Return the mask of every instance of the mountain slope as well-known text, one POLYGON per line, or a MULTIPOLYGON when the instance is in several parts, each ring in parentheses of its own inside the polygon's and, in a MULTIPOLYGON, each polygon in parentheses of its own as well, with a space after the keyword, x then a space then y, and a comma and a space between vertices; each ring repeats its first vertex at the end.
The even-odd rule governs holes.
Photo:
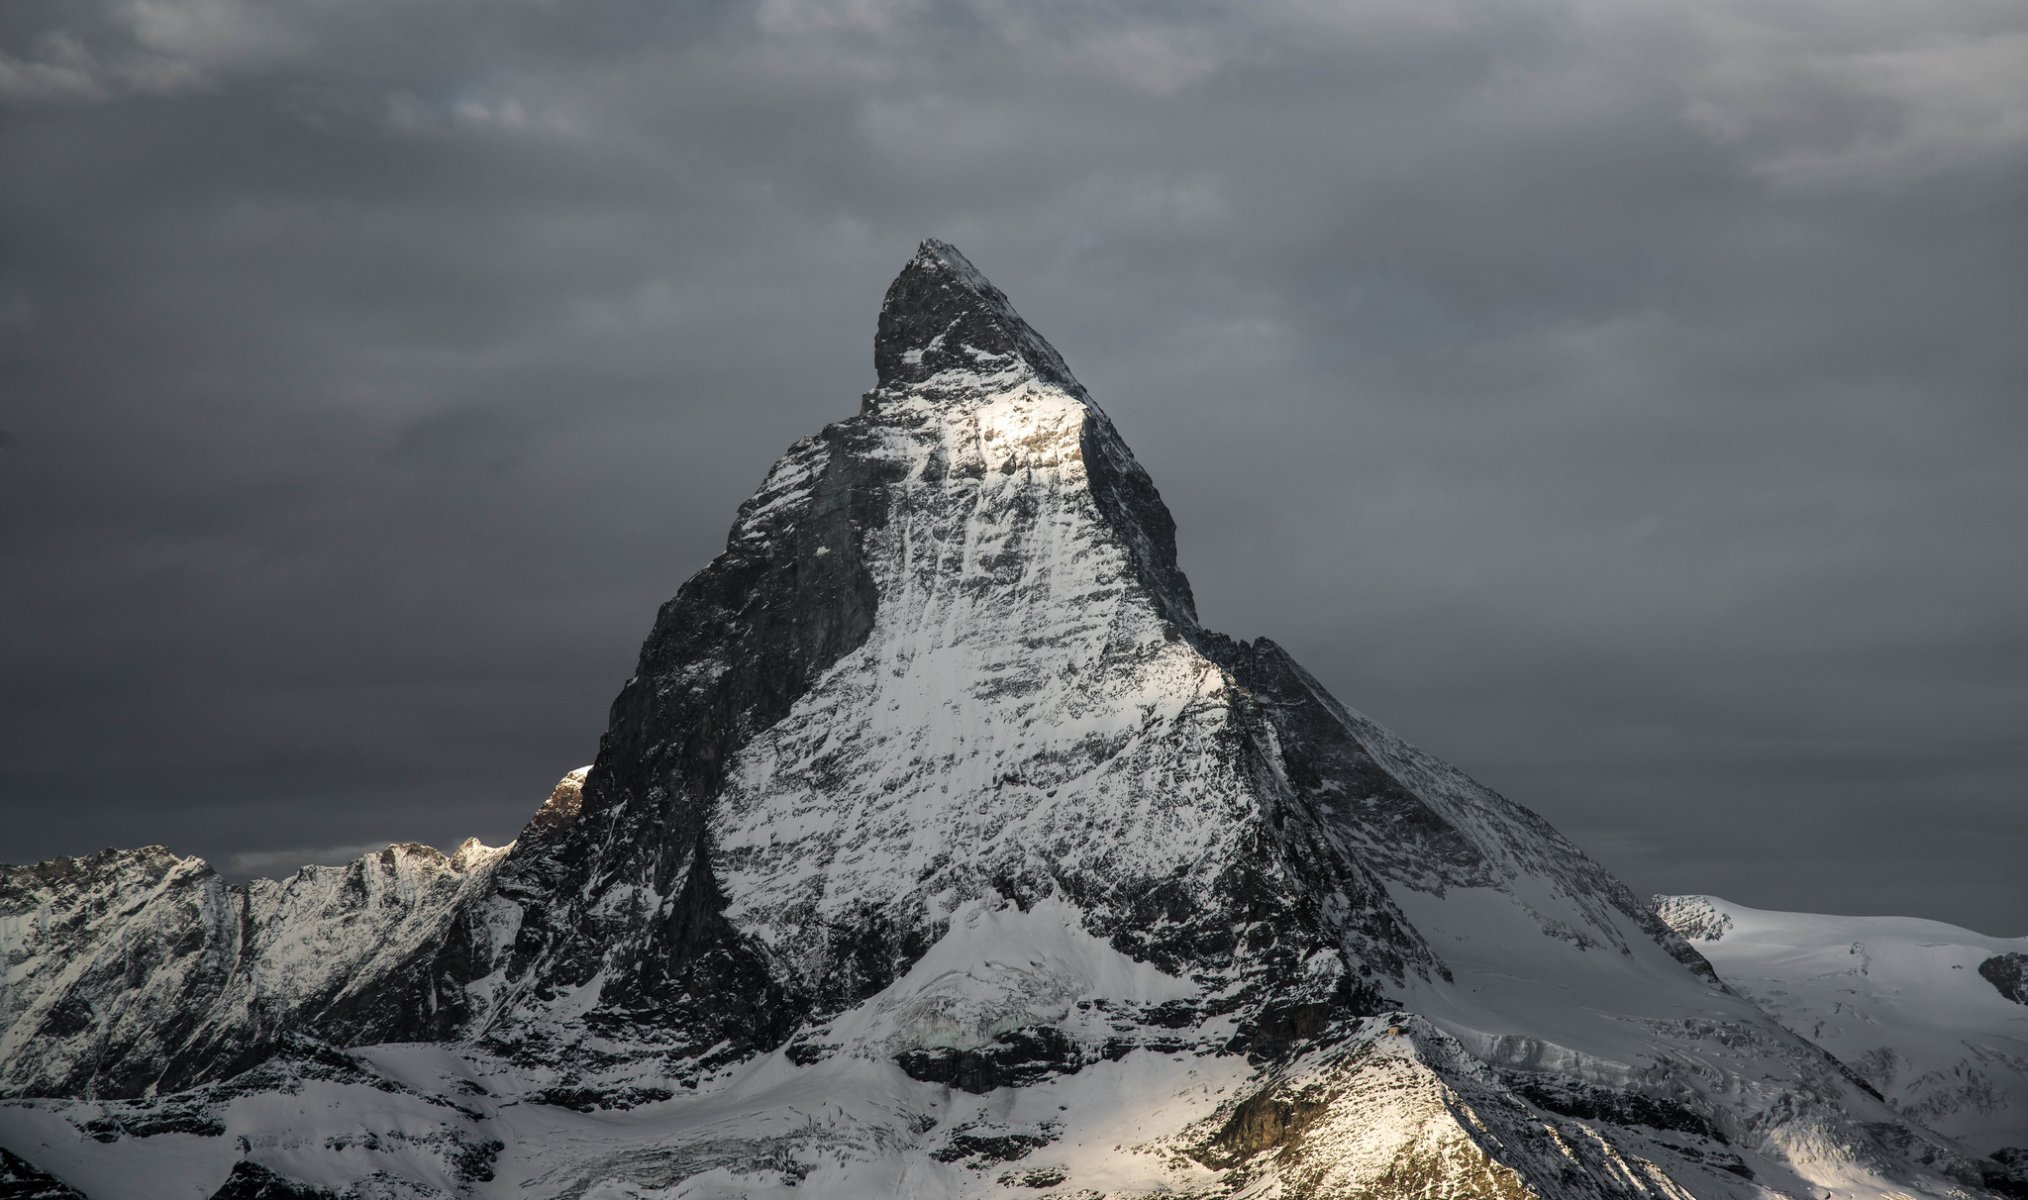
POLYGON ((1936 921, 1887 917, 1846 917, 1764 911, 1708 896, 1655 897, 1657 913, 1704 952, 1724 979, 1788 1027, 1835 1055, 1886 1097, 1898 1111, 1985 1154, 2010 1147, 2028 1149, 2028 996, 2010 987, 2028 958, 2028 938, 1995 938, 1936 921))
POLYGON ((290 1010, 303 1034, 254 1071, 174 1097, 208 1133, 150 1132, 162 1099, 0 1106, 0 1139, 37 1167, 114 1200, 123 1174, 206 1194, 241 1160, 317 1189, 396 1195, 1005 1195, 1028 1187, 1070 1195, 1695 1197, 1967 1195, 1981 1175, 1963 1149, 1904 1122, 1848 1072, 1718 982, 1703 959, 1620 884, 1539 819, 1341 705, 1273 643, 1235 641, 1200 627, 1160 495, 1065 363, 955 248, 930 241, 888 289, 875 340, 876 385, 854 415, 793 446, 740 511, 724 552, 662 606, 589 772, 562 785, 513 845, 436 912, 458 952, 429 964, 429 1004, 412 1002, 414 972, 365 970, 356 985, 392 1009, 436 1013, 427 1029, 350 1022, 312 1003, 290 1010))
POLYGON ((279 1039, 302 1029, 345 1043, 448 1036, 465 1020, 463 981, 484 971, 472 961, 492 939, 467 920, 474 898, 486 895, 504 851, 469 841, 450 856, 417 844, 393 845, 344 867, 306 867, 290 879, 229 886, 201 861, 151 847, 0 869, 0 1022, 0 1094, 129 1095, 177 1089, 234 1073, 264 1059, 279 1039))

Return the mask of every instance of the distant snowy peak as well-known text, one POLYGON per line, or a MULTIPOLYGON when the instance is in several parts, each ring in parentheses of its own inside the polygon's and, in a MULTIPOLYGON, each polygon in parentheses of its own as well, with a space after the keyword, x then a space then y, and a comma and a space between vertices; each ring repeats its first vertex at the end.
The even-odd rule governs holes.
POLYGON ((444 1035, 455 1030, 465 1010, 461 984, 485 972, 483 938, 463 920, 475 900, 491 891, 491 875, 508 851, 469 840, 450 855, 415 843, 393 844, 344 866, 307 866, 288 879, 229 885, 204 862, 154 846, 0 870, 0 1094, 132 1094, 223 1077, 260 1060, 284 1035, 305 1031, 341 1041, 444 1035))
POLYGON ((1660 916, 1697 945, 1722 978, 1800 1035, 1815 1042, 1854 1070, 1905 1115, 1985 1152, 2028 1145, 2028 1009, 2008 994, 2009 964, 2028 962, 2028 938, 1996 938, 1936 921, 1891 917, 1849 917, 1759 910, 1711 896, 1657 896, 1654 904, 1660 916))

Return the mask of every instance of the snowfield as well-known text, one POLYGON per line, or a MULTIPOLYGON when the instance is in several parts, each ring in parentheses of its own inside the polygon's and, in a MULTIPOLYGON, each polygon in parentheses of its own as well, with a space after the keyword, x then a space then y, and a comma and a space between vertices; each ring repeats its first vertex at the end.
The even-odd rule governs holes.
POLYGON ((1758 910, 1706 895, 1656 897, 1657 913, 1692 941, 1729 984, 1786 1026, 1835 1055, 1881 1093, 1897 1111, 1982 1153, 2028 1145, 2028 1003, 2009 997, 1980 967, 2016 956, 2028 963, 2028 938, 1994 938, 1940 922, 1898 917, 1843 917, 1758 910))

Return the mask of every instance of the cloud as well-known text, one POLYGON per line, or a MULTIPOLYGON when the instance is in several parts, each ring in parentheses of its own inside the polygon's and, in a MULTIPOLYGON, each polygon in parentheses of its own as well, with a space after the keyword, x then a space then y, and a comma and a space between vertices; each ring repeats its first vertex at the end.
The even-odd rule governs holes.
POLYGON ((23 59, 0 49, 0 100, 24 102, 102 101, 125 95, 168 94, 203 87, 203 76, 188 64, 158 55, 130 54, 104 62, 71 33, 53 29, 39 37, 35 54, 23 59))
POLYGON ((0 10, 0 228, 12 250, 0 281, 0 421, 18 440, 0 462, 0 790, 23 809, 10 857, 160 840, 224 861, 272 847, 510 838, 565 766, 586 756, 657 604, 720 547, 733 509, 788 442, 849 411, 869 382, 873 306, 920 236, 954 238, 1062 349, 1163 486, 1209 623, 1286 643, 1340 695, 1552 818, 1644 890, 1713 891, 1750 904, 1855 909, 1888 872, 1933 915, 2003 930, 2028 901, 2018 877, 2028 582, 2024 453, 2028 24, 2013 3, 1575 0, 1560 4, 770 3, 757 8, 651 3, 24 0, 0 10))

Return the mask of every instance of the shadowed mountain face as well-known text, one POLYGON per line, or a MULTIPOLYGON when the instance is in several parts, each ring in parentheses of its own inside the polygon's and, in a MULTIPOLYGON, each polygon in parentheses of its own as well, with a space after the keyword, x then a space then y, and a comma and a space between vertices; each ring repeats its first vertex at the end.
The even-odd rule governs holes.
POLYGON ((661 608, 589 771, 567 778, 507 852, 469 848, 391 888, 308 873, 282 888, 337 890, 320 904, 281 905, 264 942, 232 911, 268 892, 160 881, 209 873, 173 856, 11 870, 0 883, 9 961, 5 1081, 12 1095, 51 1098, 0 1110, 0 1136, 38 1137, 38 1168, 99 1178, 114 1152, 61 1148, 60 1126, 107 1119, 117 1154, 143 1154, 162 1096, 249 1156, 185 1157, 216 1177, 335 1184, 368 1176, 473 1195, 687 1194, 961 1195, 1032 1186, 1103 1195, 1263 1188, 1291 1196, 1805 1196, 1832 1184, 1933 1195, 1981 1176, 1961 1149, 1902 1121, 1838 1064, 1726 989, 1684 940, 1541 820, 1342 706, 1271 641, 1236 641, 1199 627, 1168 514, 1149 478, 1057 354, 954 247, 927 241, 888 290, 874 346, 879 382, 854 415, 791 447, 739 513, 724 552, 661 608), (327 1095, 324 1159, 260 1151, 300 1143, 272 1096, 327 1095), (93 1119, 63 1098, 87 1094, 141 1098, 93 1119), (116 998, 137 986, 161 997, 142 1015, 116 998))

